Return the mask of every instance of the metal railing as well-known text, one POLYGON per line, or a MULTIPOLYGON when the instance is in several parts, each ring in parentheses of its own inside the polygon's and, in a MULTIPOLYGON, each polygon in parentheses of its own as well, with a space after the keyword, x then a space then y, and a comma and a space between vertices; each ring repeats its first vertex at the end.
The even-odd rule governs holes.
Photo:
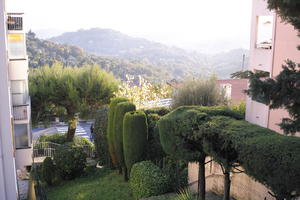
MULTIPOLYGON (((52 157, 53 159, 56 149, 56 148, 60 146, 61 145, 56 143, 50 142, 38 142, 33 145, 33 158, 44 157, 52 157)), ((93 148, 91 146, 87 145, 83 145, 83 150, 86 154, 88 159, 89 158, 94 158, 95 156, 95 152, 93 148)))
POLYGON ((29 118, 29 104, 25 104, 27 105, 14 105, 13 108, 13 114, 14 120, 28 120, 29 118))
POLYGON ((34 158, 39 157, 53 157, 55 153, 56 148, 61 145, 51 142, 37 142, 39 143, 35 143, 33 149, 33 156, 34 158))

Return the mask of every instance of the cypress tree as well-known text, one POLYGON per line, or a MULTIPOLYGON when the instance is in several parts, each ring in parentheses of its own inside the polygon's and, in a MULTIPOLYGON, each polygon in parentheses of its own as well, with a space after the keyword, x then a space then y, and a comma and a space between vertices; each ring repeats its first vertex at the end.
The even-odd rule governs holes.
POLYGON ((122 167, 122 169, 124 172, 124 178, 126 182, 128 179, 127 171, 126 166, 124 161, 123 144, 123 121, 124 115, 128 112, 136 110, 136 108, 134 104, 130 102, 121 102, 116 105, 115 112, 114 120, 113 133, 114 149, 115 151, 118 164, 122 167))
POLYGON ((127 169, 128 174, 130 174, 131 169, 133 165, 134 164, 138 162, 143 160, 146 152, 147 142, 148 127, 147 120, 145 113, 142 111, 137 111, 133 112, 129 112, 125 114, 123 122, 123 140, 124 158, 127 169))
MULTIPOLYGON (((112 98, 109 107, 108 120, 107 135, 107 139, 108 143, 109 151, 112 161, 113 164, 118 167, 118 165, 115 151, 114 146, 113 134, 114 128, 114 123, 115 109, 117 104, 121 102, 125 102, 129 100, 127 98, 123 98, 117 97, 119 98, 112 98)), ((121 173, 122 171, 120 167, 119 168, 119 172, 121 173)))

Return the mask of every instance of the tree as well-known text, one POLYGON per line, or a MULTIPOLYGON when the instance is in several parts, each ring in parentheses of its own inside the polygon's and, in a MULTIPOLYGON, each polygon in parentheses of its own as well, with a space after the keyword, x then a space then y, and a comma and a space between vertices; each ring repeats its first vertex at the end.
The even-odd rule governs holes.
POLYGON ((209 106, 213 106, 223 104, 223 105, 227 103, 224 92, 217 87, 216 80, 217 80, 215 76, 212 76, 208 79, 198 79, 188 80, 183 83, 183 84, 178 90, 174 91, 173 96, 173 100, 172 107, 175 108, 185 105, 190 105, 209 106))
POLYGON ((300 4, 299 0, 268 0, 268 8, 277 12, 283 20, 291 24, 299 31, 300 29, 300 4))
POLYGON ((279 125, 286 135, 295 133, 300 131, 300 103, 299 99, 300 91, 299 85, 300 75, 300 64, 296 64, 289 60, 283 66, 283 70, 276 77, 272 78, 266 78, 262 79, 265 75, 259 72, 255 72, 247 71, 243 73, 248 74, 246 77, 249 78, 249 89, 245 91, 252 99, 270 106, 270 110, 271 109, 285 108, 288 112, 291 118, 283 118, 281 123, 279 125))
POLYGON ((109 102, 109 100, 117 89, 118 82, 116 80, 112 75, 102 70, 96 66, 87 66, 78 68, 68 67, 63 67, 61 64, 57 63, 51 67, 46 66, 31 70, 29 76, 30 95, 32 102, 33 117, 37 122, 42 119, 52 120, 55 115, 63 118, 69 123, 67 137, 67 141, 72 141, 75 133, 77 121, 77 115, 83 108, 91 110, 98 106, 109 102), (44 111, 48 114, 42 118, 40 118, 44 111))
POLYGON ((199 162, 198 177, 198 198, 204 200, 205 198, 205 162, 206 154, 203 148, 203 134, 199 134, 199 125, 204 123, 208 120, 210 116, 222 115, 232 117, 236 119, 242 119, 242 116, 236 113, 225 107, 212 107, 190 106, 182 106, 161 118, 158 123, 160 138, 161 143, 164 151, 169 155, 176 159, 185 160, 191 162, 199 162))
POLYGON ((116 157, 119 165, 122 167, 124 174, 124 180, 127 181, 128 181, 128 177, 127 170, 124 159, 123 142, 123 120, 126 113, 131 111, 135 111, 136 109, 135 105, 133 103, 129 102, 120 102, 122 103, 118 103, 115 109, 114 124, 113 136, 114 144, 114 148, 116 153, 116 157))
POLYGON ((141 161, 145 159, 145 155, 147 146, 147 134, 148 128, 147 119, 145 113, 141 111, 137 111, 135 112, 129 112, 125 114, 123 124, 123 140, 124 158, 127 169, 129 175, 133 164, 134 164, 141 161))
POLYGON ((114 125, 115 112, 117 104, 121 102, 125 102, 129 100, 126 98, 122 98, 118 97, 116 98, 112 98, 109 107, 108 119, 107 136, 108 144, 110 156, 111 156, 112 162, 115 166, 119 168, 119 173, 122 173, 122 169, 118 163, 117 161, 116 154, 114 136, 114 129, 115 123, 114 125))

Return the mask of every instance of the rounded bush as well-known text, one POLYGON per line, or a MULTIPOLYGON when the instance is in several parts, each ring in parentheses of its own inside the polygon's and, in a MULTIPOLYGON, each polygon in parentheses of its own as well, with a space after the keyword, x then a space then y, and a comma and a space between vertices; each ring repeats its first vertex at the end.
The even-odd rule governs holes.
POLYGON ((66 180, 73 179, 80 176, 83 172, 86 165, 86 155, 84 152, 82 147, 78 146, 64 145, 60 145, 56 150, 54 157, 54 162, 56 163, 57 171, 59 175, 61 178, 66 180))
POLYGON ((116 155, 114 147, 114 142, 113 137, 114 133, 114 125, 115 109, 118 103, 123 102, 130 101, 126 98, 122 98, 118 97, 119 98, 112 98, 109 106, 108 119, 107 134, 107 138, 109 151, 112 161, 113 164, 116 165, 118 164, 117 161, 116 155))
POLYGON ((130 186, 133 193, 134 197, 136 200, 142 198, 163 194, 169 191, 169 180, 167 176, 163 173, 159 167, 155 165, 150 161, 143 161, 133 165, 130 175, 130 186))
POLYGON ((49 185, 52 185, 54 176, 55 176, 55 167, 51 158, 50 157, 46 157, 44 161, 43 160, 41 175, 42 175, 42 179, 49 185))
POLYGON ((127 112, 134 111, 136 108, 134 104, 130 102, 120 102, 122 103, 118 103, 115 109, 114 125, 113 136, 114 146, 118 163, 123 167, 125 167, 124 157, 123 148, 123 121, 124 117, 127 112))
POLYGON ((125 114, 123 122, 123 140, 124 158, 128 173, 129 175, 132 165, 145 159, 145 156, 147 144, 147 133, 148 129, 146 116, 144 112, 140 111, 137 111, 133 112, 129 112, 125 114))

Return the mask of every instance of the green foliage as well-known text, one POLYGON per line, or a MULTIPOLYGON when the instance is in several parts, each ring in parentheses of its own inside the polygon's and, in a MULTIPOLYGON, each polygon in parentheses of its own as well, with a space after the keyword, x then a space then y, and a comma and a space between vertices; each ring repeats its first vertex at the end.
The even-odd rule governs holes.
MULTIPOLYGON (((68 133, 73 134, 75 133, 76 123, 73 122, 76 121, 75 113, 79 113, 82 107, 87 108, 87 107, 91 110, 96 106, 107 103, 117 89, 117 81, 113 76, 96 66, 87 66, 79 68, 65 67, 59 64, 54 64, 52 67, 46 66, 35 69, 31 69, 29 75, 29 84, 32 107, 33 120, 37 122, 45 120, 50 120, 55 116, 61 117, 68 121, 70 121, 68 133), (71 129, 74 132, 70 132, 71 129)), ((72 136, 67 138, 71 140, 72 136)))
POLYGON ((96 154, 96 155, 99 160, 99 164, 105 166, 112 167, 112 162, 109 154, 107 136, 108 117, 109 107, 107 106, 102 106, 97 109, 95 116, 94 131, 93 135, 95 144, 96 154))
POLYGON ((189 105, 210 106, 223 105, 227 104, 227 101, 224 94, 217 86, 216 81, 217 81, 216 77, 212 76, 208 79, 189 80, 185 82, 184 82, 182 86, 174 92, 173 97, 172 107, 175 108, 185 105, 189 105))
POLYGON ((230 108, 235 112, 239 114, 244 118, 246 113, 246 103, 243 101, 240 102, 236 104, 231 105, 230 108))
MULTIPOLYGON (((124 159, 123 142, 123 123, 124 117, 127 112, 135 111, 136 109, 135 105, 133 103, 129 102, 121 102, 117 104, 115 109, 114 124, 113 136, 115 152, 116 152, 116 157, 119 165, 123 167, 125 169, 126 167, 124 159)), ((131 129, 133 132, 132 128, 131 129)))
POLYGON ((147 116, 148 131, 147 142, 146 160, 150 160, 154 162, 161 161, 166 155, 162 148, 160 141, 159 135, 159 131, 157 125, 157 123, 161 117, 160 115, 150 113, 150 114, 145 115, 147 116))
MULTIPOLYGON (((123 142, 124 158, 128 173, 129 175, 131 169, 133 165, 134 164, 141 161, 145 159, 145 155, 147 146, 147 136, 148 128, 147 119, 145 113, 141 111, 137 111, 133 112, 127 112, 124 117, 123 124, 123 142)), ((117 107, 121 104, 120 102, 117 107)))
POLYGON ((270 106, 270 110, 271 109, 285 108, 288 112, 291 118, 283 118, 280 124, 281 129, 283 129, 285 134, 293 134, 300 131, 300 106, 299 102, 300 90, 299 86, 300 72, 300 64, 296 64, 291 61, 287 61, 286 65, 283 65, 283 70, 274 78, 268 78, 261 81, 260 77, 256 75, 258 74, 252 73, 250 77, 250 83, 249 88, 246 92, 253 99, 266 104, 270 106))
POLYGON ((284 136, 265 128, 255 125, 254 125, 242 120, 236 120, 232 118, 223 116, 212 116, 207 122, 200 124, 198 134, 200 135, 204 135, 204 149, 206 153, 214 157, 214 159, 221 163, 226 167, 231 167, 234 163, 238 163, 245 169, 246 173, 258 181, 270 187, 278 199, 282 199, 285 198, 290 199, 295 195, 300 195, 300 181, 298 177, 300 177, 300 170, 299 166, 300 160, 300 138, 291 136, 291 137, 284 136))
POLYGON ((160 168, 155 165, 150 161, 144 161, 139 163, 134 164, 131 170, 130 177, 130 186, 132 190, 135 199, 137 200, 144 197, 148 197, 163 194, 169 191, 169 181, 167 175, 164 174, 160 169, 160 168))
POLYGON ((170 111, 170 109, 163 107, 159 108, 155 108, 145 109, 142 110, 144 111, 146 115, 152 114, 156 114, 160 116, 163 116, 169 113, 170 111))
POLYGON ((300 2, 297 0, 268 0, 268 8, 270 9, 274 9, 280 16, 283 20, 287 22, 292 24, 299 32, 300 28, 300 2))
POLYGON ((189 189, 181 189, 177 195, 176 199, 174 200, 197 200, 197 198, 193 195, 189 189))
POLYGON ((52 185, 54 176, 55 176, 55 170, 56 170, 52 160, 50 157, 46 157, 43 162, 42 166, 42 170, 41 172, 42 178, 48 185, 52 185))
POLYGON ((114 139, 114 131, 115 123, 114 125, 115 111, 116 107, 118 103, 125 102, 129 100, 126 98, 118 97, 116 98, 112 98, 110 102, 109 108, 108 119, 107 133, 107 137, 108 143, 109 151, 112 161, 113 164, 117 166, 118 164, 116 156, 115 144, 114 139))
POLYGON ((188 162, 186 161, 174 159, 168 156, 165 156, 161 161, 157 163, 158 165, 166 175, 167 175, 170 182, 170 189, 175 192, 185 187, 187 187, 188 183, 188 162))
POLYGON ((66 180, 73 179, 82 175, 86 164, 86 155, 84 152, 82 147, 69 145, 65 144, 60 146, 56 149, 54 157, 54 161, 56 165, 57 171, 59 175, 61 178, 66 180))
MULTIPOLYGON (((64 144, 68 143, 67 139, 66 138, 66 134, 54 133, 56 134, 47 135, 47 134, 39 136, 39 142, 52 142, 58 144, 64 144)), ((90 148, 94 148, 94 146, 92 142, 91 142, 86 138, 81 137, 77 136, 76 136, 72 139, 74 140, 70 143, 76 146, 89 146, 90 148)))
POLYGON ((52 142, 58 144, 65 144, 67 142, 66 139, 66 134, 55 133, 55 134, 48 135, 48 134, 41 135, 39 138, 39 142, 52 142))
POLYGON ((238 119, 242 119, 242 116, 226 107, 219 106, 213 107, 189 106, 182 106, 173 111, 160 119, 158 123, 160 137, 160 141, 165 152, 175 158, 190 161, 198 161, 199 157, 204 154, 202 146, 202 136, 195 134, 198 129, 198 125, 206 121, 209 116, 221 115, 228 116, 238 119))

